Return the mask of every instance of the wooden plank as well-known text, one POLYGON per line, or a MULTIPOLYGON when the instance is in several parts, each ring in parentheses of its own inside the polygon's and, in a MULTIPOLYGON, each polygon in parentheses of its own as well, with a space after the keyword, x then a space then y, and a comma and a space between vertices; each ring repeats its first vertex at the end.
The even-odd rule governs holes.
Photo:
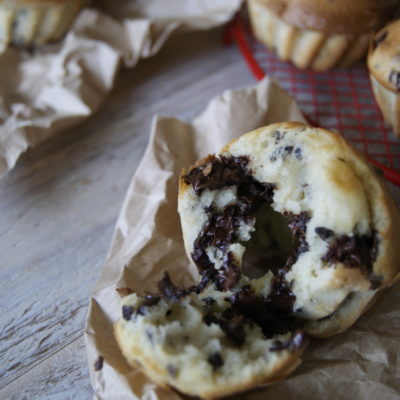
POLYGON ((78 399, 80 400, 92 398, 92 391, 89 380, 89 375, 85 357, 85 347, 83 337, 81 337, 47 359, 47 360, 25 374, 19 379, 12 382, 0 391, 0 398, 9 400, 36 399, 78 399))
POLYGON ((81 336, 90 293, 101 268, 111 239, 114 226, 126 189, 145 148, 153 114, 160 113, 189 119, 202 109, 213 96, 227 88, 246 85, 254 82, 235 48, 225 48, 220 43, 220 31, 190 34, 171 41, 159 55, 143 62, 136 69, 123 71, 112 94, 99 112, 94 117, 23 156, 15 170, 0 181, 0 298, 2 321, 0 333, 0 387, 18 387, 19 382, 29 382, 24 375, 35 376, 37 370, 46 374, 31 383, 36 388, 29 393, 39 393, 42 382, 50 382, 53 377, 52 355, 74 356, 84 362, 71 361, 70 366, 78 375, 86 362, 83 349, 74 345, 81 336))

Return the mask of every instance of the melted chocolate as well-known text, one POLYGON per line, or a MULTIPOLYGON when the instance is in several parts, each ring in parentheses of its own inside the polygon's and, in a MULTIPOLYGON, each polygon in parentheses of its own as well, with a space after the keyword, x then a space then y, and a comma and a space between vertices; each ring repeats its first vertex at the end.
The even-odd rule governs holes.
POLYGON ((332 264, 338 263, 342 263, 350 268, 360 268, 368 273, 372 273, 373 269, 373 265, 377 257, 378 245, 378 239, 376 234, 374 231, 371 235, 355 235, 351 236, 343 235, 336 237, 330 242, 327 253, 322 257, 322 261, 332 264))
MULTIPOLYGON (((262 204, 272 202, 275 185, 268 183, 260 183, 252 176, 248 166, 249 160, 246 156, 238 157, 223 157, 217 158, 211 155, 203 164, 189 172, 183 178, 186 183, 191 185, 198 196, 206 189, 212 190, 235 186, 238 199, 236 204, 226 206, 222 211, 218 212, 211 206, 206 209, 209 219, 194 242, 194 249, 192 253, 192 258, 201 274, 214 269, 214 264, 209 258, 206 251, 207 247, 215 247, 226 253, 229 245, 238 241, 237 234, 238 227, 243 220, 247 221, 253 217, 262 204)), ((219 290, 225 291, 233 287, 239 281, 241 272, 234 259, 233 255, 227 253, 222 266, 214 278, 219 290)))
POLYGON ((250 286, 245 286, 229 299, 231 306, 219 317, 212 313, 205 314, 204 321, 208 324, 218 324, 228 337, 237 345, 242 345, 245 340, 245 326, 255 324, 260 327, 263 333, 267 337, 272 337, 277 334, 281 334, 300 329, 304 323, 301 320, 290 315, 293 305, 295 299, 287 283, 283 283, 283 279, 275 280, 273 291, 269 297, 265 298, 256 295, 250 286))

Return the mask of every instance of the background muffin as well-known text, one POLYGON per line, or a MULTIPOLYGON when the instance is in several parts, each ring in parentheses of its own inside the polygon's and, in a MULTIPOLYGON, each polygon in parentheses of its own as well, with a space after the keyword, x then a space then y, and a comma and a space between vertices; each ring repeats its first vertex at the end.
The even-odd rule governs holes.
POLYGON ((39 45, 60 39, 66 32, 74 19, 80 10, 89 3, 89 0, 0 0, 0 42, 5 45, 12 44, 23 47, 27 47, 39 45))
POLYGON ((384 116, 386 122, 392 126, 396 135, 400 137, 400 19, 397 19, 386 26, 377 33, 371 41, 368 59, 368 66, 373 90, 378 104, 384 116))
POLYGON ((381 26, 393 13, 399 6, 399 2, 395 0, 354 0, 350 1, 336 0, 248 0, 249 13, 254 33, 258 39, 271 49, 275 50, 279 57, 284 60, 290 60, 299 68, 310 68, 321 71, 336 67, 346 67, 352 65, 361 59, 367 52, 370 33, 381 26))

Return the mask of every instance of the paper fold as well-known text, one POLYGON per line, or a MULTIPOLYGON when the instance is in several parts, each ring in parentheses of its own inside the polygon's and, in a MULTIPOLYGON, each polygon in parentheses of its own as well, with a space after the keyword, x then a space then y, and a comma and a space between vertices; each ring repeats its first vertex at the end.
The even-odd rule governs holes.
POLYGON ((41 48, 32 53, 24 52, 11 47, 2 51, 0 57, 0 176, 9 171, 15 164, 21 153, 59 132, 75 125, 95 112, 99 107, 113 87, 115 78, 121 66, 134 67, 141 58, 149 57, 157 53, 168 37, 177 30, 200 29, 208 29, 227 22, 240 5, 241 0, 173 0, 167 2, 162 0, 126 0, 118 1, 104 0, 96 2, 98 9, 86 9, 81 12, 70 31, 61 43, 41 48))

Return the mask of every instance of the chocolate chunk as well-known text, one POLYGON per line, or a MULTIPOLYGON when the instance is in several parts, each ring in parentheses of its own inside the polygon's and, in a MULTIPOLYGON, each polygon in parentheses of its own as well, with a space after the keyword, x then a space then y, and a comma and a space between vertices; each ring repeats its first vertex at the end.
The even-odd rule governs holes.
POLYGON ((392 70, 389 75, 389 82, 392 83, 395 87, 397 92, 400 92, 400 72, 393 70, 392 70))
POLYGON ((301 148, 297 147, 294 152, 295 156, 298 160, 301 160, 302 158, 302 152, 301 148))
POLYGON ((381 287, 382 285, 383 277, 372 273, 373 274, 370 274, 368 278, 370 282, 370 288, 371 290, 375 290, 381 287))
POLYGON ((249 161, 248 157, 231 157, 229 158, 223 157, 218 158, 214 156, 209 156, 205 163, 196 168, 193 168, 188 174, 183 177, 185 183, 192 186, 196 194, 199 195, 206 189, 212 190, 221 189, 228 186, 237 185, 242 180, 243 172, 247 167, 249 161))
POLYGON ((285 146, 284 150, 287 154, 291 154, 294 148, 294 146, 285 146))
POLYGON ((124 305, 123 307, 122 305, 122 315, 124 319, 128 321, 130 320, 132 315, 134 311, 134 308, 132 306, 128 306, 124 305))
POLYGON ((137 311, 138 314, 141 315, 145 315, 146 311, 144 310, 148 307, 150 307, 156 305, 160 300, 160 296, 152 294, 148 295, 146 295, 143 300, 137 311))
POLYGON ((166 367, 166 368, 168 372, 171 377, 176 378, 178 374, 178 370, 177 367, 171 364, 168 364, 166 367))
POLYGON ((104 358, 101 356, 99 356, 96 361, 95 360, 94 367, 93 365, 95 371, 99 371, 103 368, 104 358))
POLYGON ((316 230, 315 231, 320 238, 324 240, 325 240, 333 236, 334 232, 331 230, 327 228, 323 227, 318 227, 314 229, 316 230))
POLYGON ((211 306, 216 303, 216 300, 214 298, 210 297, 205 297, 207 298, 203 298, 202 301, 204 301, 207 306, 211 306))
POLYGON ((220 353, 218 352, 211 354, 207 359, 208 363, 212 365, 214 369, 217 369, 224 365, 224 361, 220 353))
POLYGON ((376 233, 374 232, 370 235, 355 235, 351 236, 343 235, 336 237, 330 244, 327 253, 322 257, 322 261, 327 262, 330 264, 341 263, 350 268, 360 268, 366 271, 367 273, 371 273, 373 269, 373 264, 377 258, 378 244, 378 239, 376 233))
POLYGON ((179 288, 173 284, 168 273, 166 271, 163 278, 158 284, 159 288, 159 289, 162 294, 162 296, 168 299, 175 301, 177 301, 188 294, 188 291, 187 291, 183 289, 179 288))
POLYGON ((133 293, 133 290, 132 289, 125 287, 127 288, 116 288, 116 290, 120 296, 124 297, 129 295, 133 293))
POLYGON ((272 136, 275 140, 275 145, 279 143, 285 136, 285 133, 281 132, 277 130, 272 133, 272 136))
POLYGON ((376 36, 373 41, 373 50, 374 50, 385 40, 388 35, 388 31, 386 30, 376 36))

